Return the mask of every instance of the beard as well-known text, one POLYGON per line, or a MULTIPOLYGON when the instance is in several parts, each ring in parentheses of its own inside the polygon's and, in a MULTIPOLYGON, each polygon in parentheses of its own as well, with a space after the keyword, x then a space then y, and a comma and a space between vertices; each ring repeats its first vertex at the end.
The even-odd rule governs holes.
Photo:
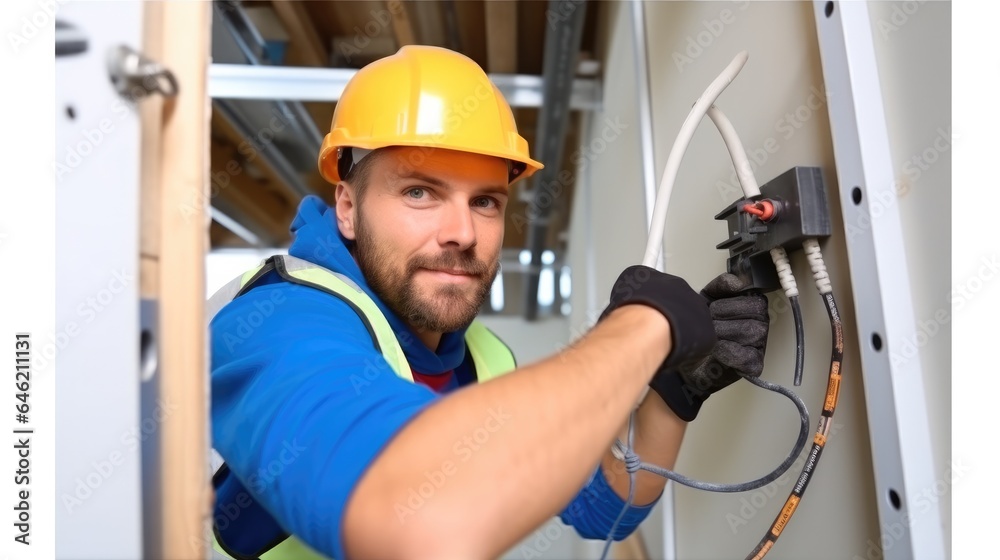
POLYGON ((392 311, 412 328, 431 332, 446 333, 465 329, 474 320, 489 294, 494 280, 499 270, 499 258, 493 259, 493 265, 476 259, 473 247, 464 251, 453 250, 434 255, 416 255, 404 263, 394 262, 388 248, 377 241, 366 226, 359 207, 355 229, 356 236, 354 255, 368 285, 392 311), (473 282, 466 285, 447 284, 432 286, 423 294, 415 282, 415 275, 420 269, 447 270, 459 269, 473 277, 473 282))

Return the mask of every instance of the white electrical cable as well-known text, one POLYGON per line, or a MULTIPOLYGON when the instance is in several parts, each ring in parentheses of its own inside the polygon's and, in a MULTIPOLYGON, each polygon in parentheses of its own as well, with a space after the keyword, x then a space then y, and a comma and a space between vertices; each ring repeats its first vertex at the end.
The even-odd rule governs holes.
POLYGON ((654 267, 662 250, 664 226, 670 198, 682 158, 698 125, 716 100, 741 70, 748 58, 747 52, 742 50, 727 67, 709 86, 693 106, 682 126, 675 140, 667 161, 654 207, 649 236, 643 262, 645 266, 654 267))
POLYGON ((803 248, 808 260, 818 291, 822 294, 832 293, 832 286, 821 252, 818 242, 816 238, 809 238, 803 242, 803 248))
MULTIPOLYGON (((707 113, 722 136, 733 161, 745 198, 760 196, 760 190, 745 150, 733 125, 714 103, 746 63, 748 56, 745 50, 737 55, 729 65, 709 86, 691 109, 676 138, 665 167, 651 218, 650 231, 643 263, 647 267, 659 266, 663 242, 663 235, 669 202, 681 160, 700 121, 707 113)), ((735 492, 761 487, 783 473, 804 447, 808 434, 808 413, 800 398, 786 388, 755 378, 743 376, 754 384, 786 396, 794 402, 799 410, 802 427, 795 447, 784 463, 765 477, 742 484, 711 484, 690 479, 667 469, 643 463, 633 450, 633 423, 637 412, 634 408, 629 417, 629 432, 627 445, 618 438, 612 448, 613 457, 625 463, 630 478, 629 495, 607 538, 601 560, 606 558, 617 527, 632 502, 634 495, 634 473, 641 468, 691 487, 720 492, 735 492)), ((803 358, 800 314, 797 300, 798 292, 788 257, 784 249, 779 246, 770 251, 785 293, 790 298, 796 318, 798 347, 797 351, 795 383, 800 383, 803 358)), ((818 287, 821 276, 826 279, 826 272, 815 240, 811 239, 815 247, 810 259, 818 287)))
POLYGON ((785 293, 788 298, 797 297, 799 294, 796 281, 792 272, 789 259, 784 247, 778 246, 771 249, 770 253, 778 273, 779 281, 785 293))
POLYGON ((736 130, 724 113, 713 105, 708 110, 707 114, 716 126, 723 138, 730 154, 742 189, 746 198, 760 196, 760 189, 755 177, 748 157, 736 130))

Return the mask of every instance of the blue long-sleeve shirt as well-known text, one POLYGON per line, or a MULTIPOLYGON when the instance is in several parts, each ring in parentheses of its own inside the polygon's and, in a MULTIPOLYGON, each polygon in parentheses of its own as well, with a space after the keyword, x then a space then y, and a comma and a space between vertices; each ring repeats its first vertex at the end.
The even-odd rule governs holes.
MULTIPOLYGON (((289 532, 324 555, 344 560, 342 525, 344 508, 355 485, 389 440, 425 408, 435 403, 441 396, 425 386, 399 379, 378 351, 360 317, 342 301, 312 288, 288 283, 273 274, 221 310, 211 322, 211 406, 213 446, 226 461, 228 471, 218 476, 214 514, 215 527, 230 548, 249 554, 289 532)), ((436 352, 425 347, 407 326, 372 293, 335 226, 334 212, 317 197, 306 197, 291 227, 295 237, 288 253, 347 275, 373 298, 395 332, 413 370, 432 375, 455 371, 443 392, 449 392, 474 379, 462 332, 445 333, 436 352)), ((597 468, 592 478, 559 517, 586 538, 605 538, 624 504, 597 468)), ((632 532, 653 506, 631 507, 615 533, 619 540, 632 532)))

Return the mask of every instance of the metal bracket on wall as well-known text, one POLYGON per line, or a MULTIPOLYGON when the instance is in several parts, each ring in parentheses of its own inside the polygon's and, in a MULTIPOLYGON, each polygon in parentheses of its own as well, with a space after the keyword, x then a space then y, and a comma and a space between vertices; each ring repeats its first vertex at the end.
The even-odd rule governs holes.
POLYGON ((126 45, 119 45, 108 52, 108 69, 111 81, 120 95, 133 101, 151 94, 158 93, 166 97, 175 97, 178 92, 178 83, 172 72, 168 68, 126 45))
POLYGON ((871 201, 896 201, 890 147, 867 2, 836 2, 814 1, 815 19, 827 92, 830 122, 855 305, 880 524, 882 553, 886 559, 936 559, 945 557, 941 512, 936 500, 923 500, 916 509, 920 493, 934 489, 936 481, 920 355, 905 357, 900 350, 917 337, 898 204, 875 204, 871 201))

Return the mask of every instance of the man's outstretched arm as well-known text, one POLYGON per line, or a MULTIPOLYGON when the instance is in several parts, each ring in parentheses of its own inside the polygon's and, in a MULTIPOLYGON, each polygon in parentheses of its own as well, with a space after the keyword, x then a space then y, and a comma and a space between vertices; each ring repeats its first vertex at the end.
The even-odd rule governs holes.
MULTIPOLYGON (((708 303, 718 341, 707 359, 683 370, 679 368, 658 371, 651 384, 654 390, 648 392, 636 413, 634 451, 644 462, 673 470, 687 423, 695 418, 708 397, 737 381, 740 375, 759 377, 762 373, 769 328, 768 300, 763 294, 745 291, 748 281, 725 272, 714 279, 700 292, 708 303)), ((655 503, 668 480, 643 469, 636 473, 634 503, 639 506, 655 503)), ((609 449, 601 462, 607 483, 623 501, 628 497, 630 482, 624 463, 613 456, 609 449)), ((621 429, 619 437, 623 442, 627 441, 627 426, 621 429)))
POLYGON ((715 339, 705 301, 679 279, 644 268, 638 284, 632 276, 624 287, 620 278, 611 310, 585 338, 556 356, 518 370, 493 381, 459 390, 422 411, 390 441, 357 484, 345 512, 342 531, 348 557, 427 557, 464 559, 497 557, 547 519, 560 511, 577 493, 610 446, 621 424, 667 356, 679 360, 707 354, 715 339), (425 473, 441 469, 444 461, 455 458, 454 447, 486 426, 488 418, 503 418, 503 424, 489 434, 468 457, 457 464, 446 481, 411 515, 397 523, 397 507, 427 480, 425 473))

